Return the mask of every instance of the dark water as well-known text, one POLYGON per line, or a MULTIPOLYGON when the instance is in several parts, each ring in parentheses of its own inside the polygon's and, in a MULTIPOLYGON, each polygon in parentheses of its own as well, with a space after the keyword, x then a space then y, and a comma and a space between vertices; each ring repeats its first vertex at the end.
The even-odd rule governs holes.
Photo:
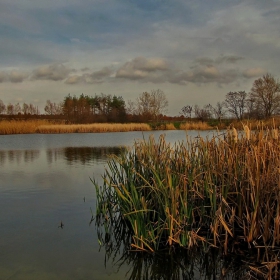
MULTIPOLYGON (((122 146, 132 146, 134 139, 148 138, 151 132, 130 132, 128 133, 81 134, 16 135, 0 136, 0 279, 130 279, 134 279, 132 273, 138 265, 139 258, 124 262, 121 266, 116 265, 116 258, 109 258, 104 248, 100 248, 94 223, 89 223, 95 212, 95 189, 89 178, 100 180, 109 154, 119 154, 122 146)), ((166 131, 154 133, 156 138, 162 133, 166 134, 166 140, 172 142, 185 140, 186 136, 184 131, 166 131)), ((165 260, 165 265, 173 265, 167 256, 165 260)), ((183 279, 201 279, 196 271, 197 278, 181 278, 183 279)), ((202 132, 203 137, 211 132, 202 132)), ((152 259, 144 262, 152 263, 152 259)), ((194 131, 193 136, 198 135, 194 131)))

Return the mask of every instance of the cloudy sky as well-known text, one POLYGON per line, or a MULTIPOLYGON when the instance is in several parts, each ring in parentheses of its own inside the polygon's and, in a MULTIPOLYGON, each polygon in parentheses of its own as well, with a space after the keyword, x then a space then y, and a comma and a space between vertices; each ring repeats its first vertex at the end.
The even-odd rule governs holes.
POLYGON ((34 103, 44 113, 43 107, 48 99, 54 102, 60 102, 67 94, 76 95, 84 94, 93 95, 101 93, 122 96, 125 101, 134 100, 143 92, 155 89, 164 90, 169 102, 168 115, 177 115, 183 106, 197 104, 201 106, 210 103, 214 105, 219 101, 223 101, 227 92, 241 90, 250 91, 253 81, 268 72, 280 79, 280 0, 106 0, 0 0, 0 99, 5 103, 34 103))

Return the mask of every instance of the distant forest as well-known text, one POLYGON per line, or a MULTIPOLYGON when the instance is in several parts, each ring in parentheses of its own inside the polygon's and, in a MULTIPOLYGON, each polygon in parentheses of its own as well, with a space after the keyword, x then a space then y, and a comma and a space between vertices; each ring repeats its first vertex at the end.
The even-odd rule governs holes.
POLYGON ((260 78, 255 80, 249 93, 244 91, 228 92, 223 101, 219 102, 215 105, 209 104, 202 106, 187 104, 182 107, 176 117, 170 117, 166 115, 168 107, 168 101, 164 92, 159 89, 141 93, 134 102, 130 100, 126 103, 122 97, 102 94, 91 96, 82 94, 78 96, 67 95, 62 102, 57 103, 47 100, 44 108, 44 112, 42 115, 34 104, 6 104, 0 99, 0 115, 2 119, 17 118, 36 118, 59 119, 71 123, 115 122, 155 122, 167 120, 177 120, 194 119, 204 121, 211 119, 221 120, 227 118, 231 118, 239 120, 246 119, 266 119, 280 114, 280 83, 271 74, 267 73, 260 78))

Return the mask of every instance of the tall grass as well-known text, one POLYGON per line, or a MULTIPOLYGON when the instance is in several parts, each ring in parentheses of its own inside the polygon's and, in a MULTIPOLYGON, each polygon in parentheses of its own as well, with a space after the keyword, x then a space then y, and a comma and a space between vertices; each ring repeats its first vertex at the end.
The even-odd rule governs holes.
POLYGON ((138 131, 145 131, 152 130, 148 124, 140 123, 123 124, 115 123, 117 124, 107 123, 81 124, 74 125, 68 124, 54 124, 50 122, 41 120, 31 120, 27 121, 0 121, 0 134, 15 134, 38 133, 77 133, 110 132, 115 132, 138 131))
POLYGON ((197 121, 199 122, 187 122, 180 124, 180 129, 183 130, 209 130, 214 128, 212 127, 205 122, 197 121))
POLYGON ((258 261, 263 264, 262 269, 278 276, 280 237, 280 146, 277 129, 271 130, 251 132, 247 127, 242 135, 238 137, 236 130, 229 130, 225 135, 217 135, 209 139, 197 138, 178 143, 172 146, 162 137, 156 142, 154 138, 135 142, 134 148, 118 157, 113 157, 108 163, 108 168, 105 172, 103 186, 95 184, 97 195, 97 219, 104 221, 107 230, 116 217, 120 217, 131 231, 131 247, 137 250, 155 251, 167 247, 174 247, 193 248, 199 245, 205 248, 213 247, 222 248, 225 254, 246 249, 256 250, 258 261))
POLYGON ((38 127, 37 130, 38 133, 76 133, 107 132, 117 132, 138 131, 146 131, 151 130, 150 126, 148 124, 140 123, 123 124, 117 123, 116 124, 110 123, 95 123, 91 124, 87 124, 67 125, 43 125, 38 127))
POLYGON ((23 134, 36 133, 37 128, 42 125, 48 125, 51 123, 50 122, 43 120, 37 120, 21 121, 16 120, 18 121, 11 120, 13 121, 0 121, 0 135, 13 134, 23 134))

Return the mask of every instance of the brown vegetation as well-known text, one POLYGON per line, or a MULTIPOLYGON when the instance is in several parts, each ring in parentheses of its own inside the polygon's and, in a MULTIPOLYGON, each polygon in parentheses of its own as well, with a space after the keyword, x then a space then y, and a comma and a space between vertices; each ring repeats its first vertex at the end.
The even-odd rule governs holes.
POLYGON ((15 134, 25 134, 36 133, 37 128, 42 125, 48 125, 51 123, 45 120, 29 120, 27 121, 1 121, 0 124, 0 135, 15 134))
POLYGON ((138 131, 147 131, 151 130, 150 126, 148 124, 138 123, 128 124, 124 124, 116 123, 118 124, 104 123, 95 123, 93 124, 88 124, 66 125, 42 125, 37 128, 36 132, 41 133, 92 133, 113 132, 117 132, 138 131))
POLYGON ((180 127, 181 130, 209 130, 214 128, 212 127, 205 122, 197 121, 199 122, 186 122, 181 124, 180 127))
POLYGON ((106 132, 114 132, 137 131, 147 131, 151 130, 150 125, 142 123, 122 124, 101 123, 87 124, 72 125, 60 124, 55 124, 47 121, 41 120, 30 120, 28 121, 0 121, 0 134, 4 135, 7 134, 19 134, 42 133, 83 133, 106 132))
POLYGON ((95 184, 97 193, 97 222, 105 226, 108 232, 113 232, 110 227, 124 227, 132 233, 129 237, 131 249, 143 251, 156 251, 168 247, 174 250, 181 248, 192 249, 197 247, 204 248, 206 252, 211 248, 220 248, 224 254, 251 255, 251 263, 248 268, 256 274, 258 279, 279 279, 280 214, 279 208, 280 202, 279 173, 280 159, 279 131, 275 128, 270 130, 251 131, 248 127, 244 125, 244 132, 239 135, 235 129, 231 129, 226 134, 214 135, 212 139, 195 138, 172 146, 164 141, 164 136, 157 142, 152 138, 148 141, 141 141, 135 142, 134 148, 121 156, 113 158, 108 164, 109 169, 105 173, 103 186, 95 184))

